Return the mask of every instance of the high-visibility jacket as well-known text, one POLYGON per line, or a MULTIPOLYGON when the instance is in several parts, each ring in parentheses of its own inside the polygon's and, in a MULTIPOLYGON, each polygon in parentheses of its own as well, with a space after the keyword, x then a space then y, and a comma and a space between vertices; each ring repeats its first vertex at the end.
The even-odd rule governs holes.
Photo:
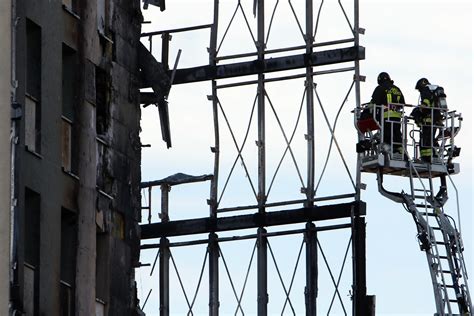
POLYGON ((371 104, 374 105, 385 105, 384 110, 384 118, 401 118, 402 113, 393 109, 388 107, 388 104, 392 103, 396 103, 405 104, 404 96, 399 88, 392 83, 387 81, 377 86, 374 91, 372 95, 371 104))

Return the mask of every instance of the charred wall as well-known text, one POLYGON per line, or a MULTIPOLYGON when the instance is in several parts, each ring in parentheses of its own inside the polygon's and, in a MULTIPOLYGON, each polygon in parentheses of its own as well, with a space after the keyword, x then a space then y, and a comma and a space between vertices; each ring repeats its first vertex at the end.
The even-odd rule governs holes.
POLYGON ((138 0, 16 0, 16 70, 18 82, 17 101, 22 105, 22 115, 19 126, 19 142, 16 148, 16 173, 15 181, 17 204, 15 220, 15 270, 11 297, 14 309, 29 315, 95 315, 98 309, 100 315, 134 315, 136 307, 134 269, 139 257, 138 221, 140 212, 140 169, 141 149, 139 136, 140 116, 138 85, 137 47, 142 19, 138 0))

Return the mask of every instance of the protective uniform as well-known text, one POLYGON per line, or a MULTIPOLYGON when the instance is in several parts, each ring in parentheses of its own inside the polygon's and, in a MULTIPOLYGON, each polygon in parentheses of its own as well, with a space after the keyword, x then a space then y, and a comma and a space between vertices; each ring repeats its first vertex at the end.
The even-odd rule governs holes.
POLYGON ((420 128, 420 155, 421 159, 427 162, 431 162, 431 157, 437 157, 437 153, 433 151, 433 148, 439 147, 436 137, 436 133, 439 127, 443 125, 441 111, 438 109, 440 105, 436 101, 434 91, 440 87, 433 85, 432 86, 426 78, 421 78, 417 83, 415 87, 420 93, 420 106, 412 111, 412 115, 415 119, 415 121, 420 128))
MULTIPOLYGON (((373 92, 371 102, 372 108, 375 108, 375 105, 384 105, 383 120, 384 135, 383 138, 384 143, 391 145, 393 140, 393 152, 403 153, 402 141, 401 122, 402 113, 396 107, 390 106, 389 108, 389 104, 394 103, 405 104, 404 96, 399 88, 393 84, 393 82, 387 72, 381 72, 377 79, 378 85, 373 92)), ((376 113, 377 120, 380 120, 380 113, 376 113)), ((378 111, 381 108, 377 108, 378 111)))

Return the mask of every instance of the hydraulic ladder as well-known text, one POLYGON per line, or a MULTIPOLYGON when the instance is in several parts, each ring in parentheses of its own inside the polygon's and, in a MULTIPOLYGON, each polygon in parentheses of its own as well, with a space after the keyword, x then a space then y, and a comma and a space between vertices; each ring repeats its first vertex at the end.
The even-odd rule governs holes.
POLYGON ((386 191, 382 185, 383 175, 380 169, 378 179, 380 192, 385 196, 397 202, 403 203, 413 218, 417 228, 420 249, 426 253, 435 298, 436 312, 435 316, 472 315, 472 307, 467 280, 467 272, 463 255, 463 242, 460 234, 453 219, 443 211, 443 207, 448 199, 445 176, 440 176, 441 184, 438 194, 434 194, 432 177, 428 176, 423 179, 419 176, 416 165, 408 161, 410 172, 410 186, 411 192, 398 194, 386 191))
MULTIPOLYGON (((403 204, 407 210, 412 216, 416 225, 420 249, 425 252, 431 277, 435 300, 436 310, 435 316, 468 315, 474 316, 467 281, 468 277, 463 254, 464 249, 462 239, 453 218, 444 212, 444 207, 448 199, 446 178, 459 172, 459 165, 451 162, 453 158, 458 156, 460 149, 455 146, 454 138, 461 128, 462 116, 454 111, 443 110, 444 122, 432 127, 439 131, 437 138, 431 145, 433 155, 432 162, 428 163, 420 160, 417 154, 422 146, 416 139, 421 137, 421 130, 414 128, 410 117, 404 116, 406 105, 396 104, 402 114, 402 125, 403 137, 402 144, 404 151, 402 155, 398 155, 391 149, 385 149, 382 143, 384 124, 378 124, 382 117, 377 120, 374 110, 372 117, 361 119, 356 115, 356 127, 363 138, 357 145, 357 152, 361 154, 361 171, 366 172, 376 173, 379 193, 395 202, 403 204), (384 175, 408 177, 410 182, 410 192, 394 192, 384 189, 383 180, 384 175), (433 180, 440 178, 439 191, 435 194, 433 180)), ((380 107, 380 114, 384 107, 380 107)))
POLYGON ((463 253, 463 245, 461 236, 453 219, 444 212, 443 207, 447 200, 446 176, 441 176, 441 185, 438 193, 434 196, 432 176, 427 177, 424 181, 419 177, 416 166, 410 162, 410 182, 411 194, 402 193, 403 202, 412 215, 417 227, 420 249, 426 253, 429 268, 433 287, 437 312, 435 315, 441 316, 448 315, 472 315, 472 306, 467 281, 467 273, 463 253))

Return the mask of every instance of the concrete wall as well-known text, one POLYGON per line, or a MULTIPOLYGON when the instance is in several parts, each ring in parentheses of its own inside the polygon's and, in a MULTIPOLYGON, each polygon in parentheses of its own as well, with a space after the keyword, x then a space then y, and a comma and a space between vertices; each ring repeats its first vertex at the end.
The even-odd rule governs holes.
MULTIPOLYGON (((60 316, 61 297, 61 242, 61 215, 63 207, 75 214, 77 225, 77 251, 75 259, 75 280, 72 285, 75 315, 95 315, 96 298, 103 302, 106 316, 135 315, 134 266, 138 261, 139 243, 137 218, 140 212, 140 156, 141 150, 139 136, 140 110, 138 96, 138 73, 136 46, 140 38, 140 0, 109 0, 102 13, 97 12, 100 1, 92 0, 74 1, 78 5, 72 12, 64 7, 62 0, 18 0, 17 55, 18 82, 17 101, 24 106, 27 87, 26 64, 27 57, 26 20, 32 21, 41 28, 41 153, 33 153, 25 147, 25 118, 20 121, 20 140, 17 150, 16 164, 17 168, 18 228, 18 268, 15 281, 15 308, 21 312, 33 306, 27 299, 25 273, 26 234, 25 226, 28 221, 25 202, 27 189, 40 195, 39 250, 39 263, 35 268, 38 296, 35 308, 40 315, 60 316), (78 168, 76 175, 62 170, 62 44, 76 51, 78 59, 77 101, 74 120, 75 142, 77 146, 78 168), (98 107, 96 97, 97 71, 105 74, 108 82, 103 86, 110 91, 107 98, 107 128, 105 133, 98 135, 96 125, 98 107), (100 35, 98 31, 98 14, 105 14, 106 34, 100 35), (99 183, 105 179, 109 182, 107 188, 101 188, 99 183), (101 153, 101 147, 106 147, 107 155, 101 153)), ((0 116, 9 120, 10 109, 8 100, 8 115, 0 116)))
POLYGON ((9 139, 10 135, 10 110, 11 66, 11 56, 9 53, 11 50, 11 4, 9 0, 0 1, 0 51, 3 52, 0 56, 0 315, 8 315, 9 294, 10 240, 10 143, 9 139))

